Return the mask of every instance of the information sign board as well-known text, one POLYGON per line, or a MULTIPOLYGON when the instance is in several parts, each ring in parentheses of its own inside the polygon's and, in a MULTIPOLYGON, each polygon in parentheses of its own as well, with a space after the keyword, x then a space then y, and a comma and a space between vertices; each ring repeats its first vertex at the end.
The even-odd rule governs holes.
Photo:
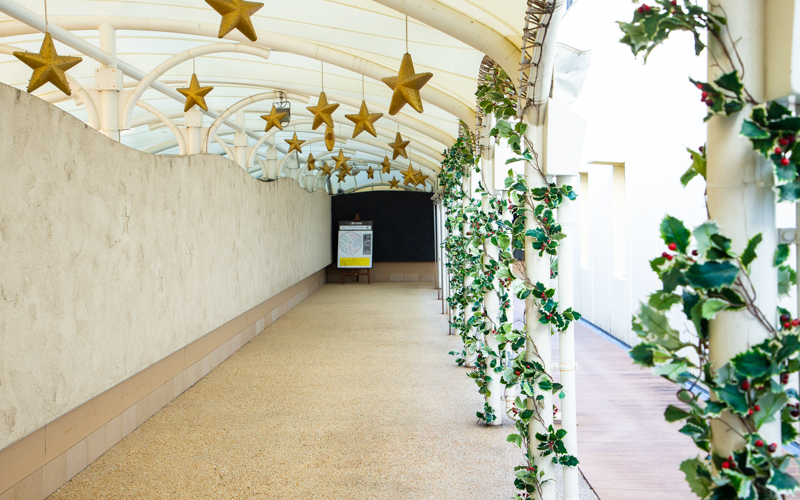
POLYGON ((337 267, 342 269, 355 268, 373 268, 373 221, 339 221, 337 267))

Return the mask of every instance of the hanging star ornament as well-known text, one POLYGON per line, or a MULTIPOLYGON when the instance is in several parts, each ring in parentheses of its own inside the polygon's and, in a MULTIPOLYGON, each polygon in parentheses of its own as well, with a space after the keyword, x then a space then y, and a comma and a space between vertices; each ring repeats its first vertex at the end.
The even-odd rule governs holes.
POLYGON ((393 176, 393 178, 390 182, 389 180, 390 188, 391 189, 395 189, 395 188, 399 189, 398 185, 399 181, 395 178, 393 176))
POLYGON ((416 175, 414 184, 415 186, 422 185, 424 186, 425 180, 430 176, 426 175, 423 175, 421 171, 421 170, 416 172, 416 175))
POLYGON ((279 130, 283 130, 283 127, 281 123, 281 120, 286 117, 288 113, 284 112, 278 112, 274 104, 269 115, 261 115, 262 119, 266 120, 265 132, 267 132, 276 126, 279 130))
POLYGON ((263 7, 264 3, 251 2, 243 0, 205 0, 218 14, 222 15, 222 19, 218 35, 218 38, 222 38, 232 31, 233 29, 237 29, 249 39, 254 42, 258 39, 250 17, 263 7))
POLYGON ((307 165, 308 171, 314 171, 316 167, 315 166, 316 161, 312 153, 310 153, 307 160, 307 165))
POLYGON ((367 171, 366 172, 368 175, 368 179, 373 179, 374 174, 374 170, 371 165, 370 165, 367 171))
POLYGON ((340 172, 337 176, 339 182, 343 182, 345 179, 347 175, 348 174, 344 172, 340 172))
POLYGON ((408 185, 414 183, 416 179, 417 173, 413 168, 412 164, 410 162, 407 171, 400 172, 404 175, 403 185, 408 185))
POLYGON ((377 133, 375 129, 374 123, 383 116, 383 113, 369 113, 366 101, 364 100, 361 105, 360 112, 357 114, 346 115, 344 116, 355 124, 355 129, 352 137, 355 138, 360 134, 366 130, 370 134, 377 138, 377 133))
POLYGON ((335 132, 333 128, 334 127, 326 126, 326 132, 325 130, 324 140, 326 147, 329 152, 332 152, 335 146, 336 140, 335 132))
POLYGON ((350 157, 345 157, 342 149, 340 149, 339 155, 332 158, 335 160, 336 164, 336 168, 337 170, 341 170, 342 168, 347 166, 347 162, 352 158, 350 157))
POLYGON ((397 77, 390 77, 382 79, 393 91, 389 112, 390 115, 395 115, 407 104, 411 105, 417 112, 422 113, 423 111, 422 101, 420 97, 419 91, 432 77, 433 73, 427 73, 415 74, 412 58, 410 54, 406 53, 403 57, 400 69, 397 77))
POLYGON ((176 88, 180 93, 186 97, 184 112, 188 112, 194 105, 197 105, 204 110, 209 111, 204 97, 215 87, 201 87, 198 80, 197 75, 193 73, 190 83, 188 88, 176 88))
POLYGON ((406 147, 410 144, 411 141, 404 141, 399 131, 396 135, 395 142, 387 144, 393 149, 393 159, 397 159, 399 155, 402 156, 408 160, 408 155, 406 151, 406 147))
POLYGON ((386 155, 384 159, 381 164, 383 168, 382 169, 382 173, 390 173, 391 169, 391 165, 390 161, 386 155))
POLYGON ((299 140, 297 136, 296 131, 291 140, 286 140, 284 141, 290 145, 290 147, 287 154, 291 153, 292 151, 296 151, 300 154, 302 154, 302 146, 306 141, 299 140))
POLYGON ((332 167, 328 166, 327 162, 323 161, 323 164, 321 168, 320 166, 320 169, 323 175, 331 175, 332 173, 332 167))
POLYGON ((50 32, 46 32, 39 53, 14 51, 13 55, 34 70, 27 89, 29 93, 50 82, 65 94, 71 97, 71 90, 68 83, 65 72, 82 61, 81 57, 61 56, 57 54, 50 32))
POLYGON ((344 163, 338 170, 345 175, 354 175, 352 172, 353 167, 351 166, 346 163, 344 163))
POLYGON ((320 93, 318 102, 316 106, 307 107, 307 110, 314 114, 312 129, 315 130, 324 122, 328 127, 333 127, 333 122, 331 114, 339 107, 339 103, 329 104, 325 93, 324 91, 320 93))

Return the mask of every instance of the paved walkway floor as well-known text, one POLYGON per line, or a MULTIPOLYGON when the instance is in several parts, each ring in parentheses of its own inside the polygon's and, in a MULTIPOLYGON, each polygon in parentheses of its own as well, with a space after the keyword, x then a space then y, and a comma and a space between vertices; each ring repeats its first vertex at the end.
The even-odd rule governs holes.
POLYGON ((484 405, 473 383, 446 353, 458 347, 458 338, 446 335, 447 321, 430 283, 373 283, 324 286, 119 443, 49 498, 56 499, 278 499, 509 500, 513 493, 513 467, 521 463, 521 452, 505 439, 513 426, 489 427, 478 424, 474 413, 484 405))

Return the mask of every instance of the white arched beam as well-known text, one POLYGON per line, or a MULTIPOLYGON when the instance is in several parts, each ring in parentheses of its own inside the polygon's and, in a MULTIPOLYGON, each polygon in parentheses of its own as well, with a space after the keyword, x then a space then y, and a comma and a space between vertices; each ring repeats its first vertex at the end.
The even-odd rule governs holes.
MULTIPOLYGON (((119 30, 153 31, 205 36, 211 38, 217 38, 219 28, 218 24, 139 17, 111 16, 54 16, 50 18, 51 34, 58 39, 57 32, 62 29, 70 31, 87 31, 96 30, 101 23, 109 23, 119 30)), ((396 70, 333 48, 265 31, 257 31, 258 40, 253 44, 276 51, 290 53, 314 59, 362 74, 378 81, 383 78, 396 76, 396 70)), ((0 37, 22 35, 45 31, 44 20, 30 11, 9 0, 2 0, 0 4, 0 11, 20 21, 5 22, 0 25, 0 37)), ((455 116, 471 127, 476 123, 474 105, 455 98, 430 83, 421 90, 423 100, 455 116)), ((83 53, 105 64, 111 63, 111 57, 94 47, 83 53), (98 51, 105 55, 106 62, 98 58, 98 51)), ((245 43, 252 43, 238 32, 231 32, 226 38, 245 43)), ((144 75, 137 76, 130 74, 133 78, 141 79, 144 75)), ((128 64, 122 63, 126 67, 130 68, 128 64)))
POLYGON ((136 102, 136 105, 151 113, 168 127, 173 133, 176 139, 179 149, 181 155, 185 155, 187 150, 185 138, 173 121, 156 108, 145 102, 136 102))
POLYGON ((123 110, 121 124, 123 129, 129 129, 134 107, 141 96, 160 76, 176 66, 193 58, 215 53, 239 53, 253 55, 268 60, 270 56, 270 51, 260 47, 239 43, 234 44, 228 43, 217 43, 197 47, 190 49, 171 57, 156 67, 141 80, 128 99, 123 110))
POLYGON ((436 0, 418 0, 414 1, 400 0, 372 0, 376 2, 424 23, 433 28, 447 34, 489 56, 508 74, 515 86, 519 87, 519 66, 521 58, 521 50, 504 36, 483 23, 478 19, 471 17, 436 0))

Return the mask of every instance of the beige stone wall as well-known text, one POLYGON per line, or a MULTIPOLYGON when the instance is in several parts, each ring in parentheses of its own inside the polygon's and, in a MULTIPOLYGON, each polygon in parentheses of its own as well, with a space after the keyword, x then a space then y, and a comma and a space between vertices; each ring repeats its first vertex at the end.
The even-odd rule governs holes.
POLYGON ((233 163, 213 155, 173 158, 148 155, 113 142, 52 105, 0 84, 0 315, 0 450, 8 445, 181 348, 330 263, 330 199, 322 190, 309 195, 291 178, 265 184, 254 179, 233 163))

